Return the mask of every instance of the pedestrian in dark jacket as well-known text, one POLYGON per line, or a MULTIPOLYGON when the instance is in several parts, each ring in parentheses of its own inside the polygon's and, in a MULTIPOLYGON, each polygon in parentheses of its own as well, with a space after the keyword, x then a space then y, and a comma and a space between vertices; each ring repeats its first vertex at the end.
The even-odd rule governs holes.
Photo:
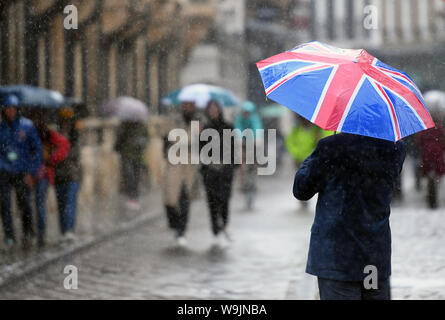
POLYGON ((82 178, 82 170, 80 160, 81 156, 80 141, 80 123, 75 117, 74 111, 70 108, 64 108, 59 113, 58 124, 59 132, 69 140, 71 146, 70 151, 66 159, 58 164, 55 169, 55 185, 58 207, 60 228, 62 236, 62 240, 67 241, 72 241, 76 239, 74 232, 75 228, 77 201, 78 192, 82 178))
POLYGON ((66 159, 70 150, 70 143, 65 137, 56 131, 48 128, 46 121, 45 115, 43 110, 37 110, 32 113, 30 117, 38 132, 43 145, 43 162, 37 176, 34 190, 35 194, 35 203, 38 219, 37 223, 38 231, 38 246, 42 248, 45 244, 46 226, 46 212, 47 192, 50 184, 54 186, 55 180, 55 167, 62 161, 66 159))
MULTIPOLYGON (((235 165, 234 164, 234 141, 232 138, 228 144, 224 144, 224 138, 223 136, 224 130, 233 130, 232 124, 227 123, 224 119, 221 107, 216 101, 210 101, 206 109, 206 115, 208 119, 208 123, 204 126, 203 130, 216 130, 219 137, 220 147, 218 160, 213 158, 211 149, 207 155, 209 159, 216 160, 217 163, 212 162, 208 164, 202 164, 200 171, 202 175, 207 197, 211 220, 213 233, 215 237, 216 244, 221 245, 225 245, 224 240, 220 235, 224 234, 228 240, 227 226, 229 221, 229 202, 231 194, 235 165), (223 164, 224 154, 228 152, 231 154, 231 162, 228 164, 223 164)), ((205 143, 210 145, 212 141, 205 143)))
POLYGON ((438 198, 438 189, 440 184, 440 180, 443 175, 445 175, 445 158, 444 154, 445 148, 445 129, 437 120, 433 118, 437 124, 436 127, 420 132, 416 136, 417 140, 416 140, 420 153, 421 162, 420 166, 422 175, 427 178, 427 196, 426 198, 428 206, 432 209, 436 209, 439 203, 438 198))
POLYGON ((395 184, 401 171, 405 156, 405 144, 401 141, 396 143, 368 137, 342 133, 321 140, 314 151, 304 162, 296 174, 293 189, 294 196, 300 200, 308 200, 318 193, 318 198, 315 218, 311 231, 311 239, 306 272, 318 277, 320 299, 389 299, 390 290, 389 279, 391 272, 391 236, 389 223, 390 205, 395 184), (378 272, 378 289, 367 290, 362 280, 368 275, 364 268, 368 266, 374 266, 378 272))
POLYGON ((12 188, 15 188, 18 207, 21 212, 23 232, 23 246, 28 249, 31 244, 34 233, 33 227, 31 203, 30 204, 29 192, 34 183, 34 179, 42 162, 42 145, 37 131, 30 120, 20 116, 17 109, 19 102, 18 98, 14 96, 8 96, 4 101, 0 101, 2 120, 0 124, 0 205, 6 245, 10 247, 14 245, 16 240, 15 237, 11 213, 11 194, 12 188))
POLYGON ((136 210, 140 208, 139 199, 139 190, 141 173, 143 162, 144 151, 148 142, 148 129, 145 123, 141 122, 122 121, 117 131, 117 137, 115 145, 115 150, 121 155, 121 174, 123 185, 123 192, 128 198, 127 205, 130 209, 134 209, 136 210))

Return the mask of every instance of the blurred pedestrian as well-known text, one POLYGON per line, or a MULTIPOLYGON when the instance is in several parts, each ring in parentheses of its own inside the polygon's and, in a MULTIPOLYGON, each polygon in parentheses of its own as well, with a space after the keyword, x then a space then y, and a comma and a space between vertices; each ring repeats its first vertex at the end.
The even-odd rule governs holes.
POLYGON ((197 112, 195 102, 191 101, 186 101, 181 104, 181 115, 173 114, 166 118, 164 141, 164 154, 166 161, 163 190, 163 195, 169 227, 174 231, 175 238, 177 245, 182 247, 188 245, 185 236, 188 222, 192 191, 197 174, 199 165, 192 164, 189 156, 187 163, 183 163, 173 164, 169 158, 169 149, 174 145, 184 143, 187 150, 191 150, 192 139, 192 135, 199 135, 199 132, 192 132, 193 128, 191 125, 192 121, 198 121, 201 127, 203 124, 201 115, 197 112), (169 141, 168 136, 172 129, 183 129, 187 136, 186 143, 184 140, 176 141, 169 141))
POLYGON ((122 121, 117 130, 117 136, 115 146, 115 150, 120 154, 121 160, 121 175, 123 191, 127 198, 126 206, 130 209, 135 210, 139 210, 141 206, 139 201, 140 191, 140 184, 141 176, 144 160, 144 152, 148 142, 148 127, 143 121, 122 121))
POLYGON ((256 178, 257 178, 256 171, 256 157, 255 157, 257 145, 263 142, 258 135, 258 130, 263 130, 263 125, 260 116, 258 115, 256 106, 252 101, 247 101, 242 104, 240 113, 236 117, 234 123, 234 129, 238 129, 242 133, 245 131, 251 131, 254 139, 254 146, 253 150, 247 150, 247 143, 244 134, 242 137, 242 163, 240 169, 240 175, 241 191, 245 194, 246 202, 246 209, 250 211, 253 207, 254 199, 257 191, 256 178), (253 163, 246 163, 249 157, 253 159, 253 163), (253 155, 248 155, 248 151, 253 152, 253 155))
POLYGON ((208 119, 208 123, 204 126, 204 130, 209 129, 213 129, 218 133, 220 146, 218 163, 213 163, 215 160, 212 149, 207 156, 213 161, 210 163, 201 165, 201 172, 207 196, 208 205, 210 213, 213 234, 215 237, 215 245, 225 246, 225 240, 230 240, 227 230, 229 219, 229 202, 231 194, 234 171, 236 167, 234 163, 234 141, 232 138, 229 144, 225 144, 223 134, 225 130, 233 130, 232 124, 227 123, 224 119, 222 108, 217 101, 209 101, 205 112, 208 119), (228 152, 231 154, 231 162, 228 164, 223 164, 224 154, 228 152), (222 237, 224 234, 225 238, 222 237))
POLYGON ((80 161, 81 156, 80 141, 81 122, 76 117, 73 108, 64 108, 59 112, 58 121, 58 129, 61 134, 68 139, 71 147, 66 159, 60 162, 55 169, 55 186, 59 215, 59 223, 63 241, 72 241, 76 239, 74 232, 75 227, 77 204, 77 198, 82 178, 82 169, 80 161))
POLYGON ((391 234, 389 222, 391 200, 395 184, 402 169, 406 151, 402 140, 396 143, 384 140, 356 135, 342 133, 320 140, 315 150, 302 164, 295 176, 293 191, 295 197, 300 200, 308 200, 318 193, 316 215, 311 231, 311 237, 306 272, 318 277, 318 282, 321 299, 347 300, 390 299, 391 249, 391 234), (375 267, 374 276, 378 279, 377 290, 364 287, 364 280, 368 273, 367 266, 375 267))
POLYGON ((37 110, 30 113, 30 117, 39 134, 43 147, 43 162, 36 179, 34 190, 35 194, 35 203, 38 221, 37 223, 38 231, 38 246, 42 248, 45 244, 46 232, 46 223, 47 217, 46 212, 47 192, 50 184, 54 186, 55 180, 55 167, 61 162, 66 159, 70 150, 70 143, 66 138, 56 131, 49 128, 45 118, 45 114, 43 110, 37 110))
POLYGON ((315 148, 319 140, 333 134, 333 131, 326 131, 312 124, 311 122, 300 116, 298 116, 299 123, 295 126, 287 137, 285 142, 287 150, 291 154, 295 161, 297 170, 301 166, 302 162, 310 155, 315 148))
POLYGON ((427 193, 426 200, 429 208, 434 209, 438 208, 438 185, 439 187, 441 177, 445 174, 445 161, 444 157, 445 145, 445 130, 441 123, 435 119, 436 127, 419 133, 416 135, 418 148, 419 147, 420 152, 421 166, 423 176, 427 178, 427 193))
POLYGON ((2 121, 0 124, 0 205, 6 245, 11 248, 16 242, 11 212, 11 192, 13 187, 15 189, 18 207, 21 213, 23 234, 23 245, 25 249, 29 248, 32 244, 32 239, 34 233, 31 204, 29 194, 34 183, 34 179, 42 162, 42 145, 37 131, 31 121, 21 116, 18 111, 19 101, 16 96, 11 95, 4 98, 0 103, 2 121))
MULTIPOLYGON (((302 117, 297 114, 298 120, 298 125, 294 127, 288 136, 286 137, 285 144, 288 151, 291 154, 295 161, 296 167, 298 169, 306 158, 312 153, 316 146, 319 140, 332 134, 333 132, 324 130, 314 125, 309 121, 302 117)), ((300 201, 303 209, 307 208, 307 201, 300 201)))

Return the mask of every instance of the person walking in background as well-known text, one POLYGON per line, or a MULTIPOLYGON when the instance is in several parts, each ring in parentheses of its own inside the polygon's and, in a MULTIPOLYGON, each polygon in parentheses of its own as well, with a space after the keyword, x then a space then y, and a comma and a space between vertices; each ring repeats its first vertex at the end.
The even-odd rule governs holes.
POLYGON ((50 184, 54 185, 55 181, 55 167, 61 162, 66 159, 70 150, 70 143, 66 138, 56 131, 48 128, 43 110, 36 110, 31 113, 30 117, 39 134, 43 147, 43 162, 38 173, 34 190, 35 192, 35 203, 38 221, 37 223, 38 231, 38 246, 41 247, 45 246, 47 212, 46 207, 47 194, 48 188, 50 184))
POLYGON ((0 206, 6 245, 11 248, 16 242, 11 212, 11 189, 15 189, 18 207, 21 213, 23 233, 23 245, 26 250, 32 245, 32 239, 34 233, 31 204, 29 194, 34 182, 32 177, 35 177, 42 162, 42 145, 37 131, 31 121, 19 115, 17 108, 20 105, 17 96, 11 95, 4 98, 0 101, 2 120, 0 124, 0 206))
POLYGON ((58 129, 61 134, 68 139, 71 147, 67 158, 59 163, 55 169, 55 187, 58 206, 60 228, 63 240, 72 241, 76 239, 74 232, 76 219, 77 199, 78 193, 82 177, 82 170, 80 161, 81 155, 80 142, 80 123, 76 118, 72 108, 64 108, 59 112, 58 123, 58 129))
MULTIPOLYGON (((232 126, 224 120, 223 112, 221 107, 217 101, 209 101, 205 112, 208 119, 208 122, 204 129, 212 129, 218 132, 220 144, 219 163, 201 164, 201 172, 207 196, 208 205, 210 213, 213 234, 215 237, 215 245, 225 246, 224 238, 220 236, 225 235, 226 239, 230 240, 227 230, 227 226, 229 221, 229 202, 231 195, 232 185, 235 167, 234 160, 234 142, 233 138, 228 146, 224 144, 223 133, 225 129, 232 130, 232 126), (223 164, 224 154, 228 152, 231 154, 231 162, 228 164, 223 164)), ((208 154, 209 159, 213 159, 211 153, 208 154)))
POLYGON ((293 194, 297 199, 307 201, 318 193, 316 215, 311 231, 311 237, 306 272, 318 277, 319 292, 321 300, 353 300, 390 299, 391 249, 391 234, 389 220, 392 195, 397 179, 401 172, 406 153, 404 142, 394 142, 356 135, 342 133, 320 140, 314 151, 302 164, 295 176, 293 194), (378 289, 368 289, 364 287, 365 270, 366 266, 374 266, 378 272, 378 289))
POLYGON ((127 208, 134 210, 138 210, 141 208, 139 200, 140 190, 140 181, 143 164, 144 151, 148 142, 148 129, 145 123, 137 121, 122 121, 117 130, 117 136, 115 146, 115 150, 120 154, 121 160, 121 175, 123 192, 127 197, 127 208))
POLYGON ((164 153, 166 165, 164 178, 163 192, 163 196, 169 227, 173 230, 175 238, 176 244, 181 247, 187 246, 187 242, 185 237, 188 221, 192 189, 196 180, 199 165, 190 163, 190 156, 187 163, 172 164, 169 160, 169 150, 174 145, 185 143, 184 140, 176 141, 169 141, 168 136, 172 129, 183 129, 187 134, 187 150, 191 150, 191 136, 200 134, 197 132, 191 132, 195 129, 191 125, 192 121, 198 121, 202 127, 202 117, 196 110, 196 105, 194 101, 186 101, 181 104, 181 113, 166 117, 164 141, 164 153))
POLYGON ((426 201, 430 209, 435 209, 439 206, 438 199, 438 187, 440 183, 441 176, 445 175, 445 161, 444 157, 445 145, 445 130, 439 119, 435 119, 432 113, 434 119, 436 124, 436 127, 419 133, 416 137, 417 145, 420 151, 421 168, 423 176, 427 178, 427 192, 426 201))
POLYGON ((257 130, 263 129, 263 125, 260 117, 257 112, 255 103, 246 100, 241 107, 241 113, 236 116, 234 123, 234 129, 238 129, 242 132, 249 129, 252 132, 255 143, 255 147, 253 153, 254 164, 247 164, 246 159, 248 158, 246 146, 246 141, 244 135, 242 138, 242 162, 240 170, 241 191, 246 195, 246 206, 249 211, 252 209, 257 188, 256 183, 256 167, 255 150, 258 143, 264 143, 258 139, 257 130))

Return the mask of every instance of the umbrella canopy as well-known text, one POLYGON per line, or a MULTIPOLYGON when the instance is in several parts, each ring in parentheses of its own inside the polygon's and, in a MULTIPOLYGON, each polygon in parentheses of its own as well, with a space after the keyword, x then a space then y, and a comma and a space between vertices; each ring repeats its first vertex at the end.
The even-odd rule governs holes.
POLYGON ((267 97, 285 106, 326 130, 351 133, 393 141, 397 141, 416 132, 436 126, 435 125, 426 107, 420 91, 408 75, 382 62, 362 49, 354 50, 337 48, 318 42, 311 42, 297 47, 290 51, 279 54, 256 63, 263 81, 267 97))
POLYGON ((184 87, 180 90, 173 91, 162 99, 162 103, 165 105, 178 105, 183 102, 195 102, 196 106, 202 109, 206 107, 211 100, 215 100, 219 102, 222 106, 226 107, 235 106, 239 104, 238 98, 230 91, 226 89, 216 86, 204 84, 195 84, 184 87))
POLYGON ((287 109, 281 105, 277 104, 273 104, 265 106, 264 105, 261 109, 260 107, 260 113, 263 118, 278 118, 286 114, 286 111, 287 109))
POLYGON ((16 85, 12 86, 0 86, 0 100, 4 99, 9 95, 13 95, 17 97, 19 101, 19 106, 26 107, 53 108, 58 108, 64 105, 65 99, 63 95, 60 92, 41 88, 27 85, 16 85))
POLYGON ((435 112, 440 114, 445 113, 445 92, 437 90, 433 90, 426 92, 424 95, 425 101, 430 111, 433 113, 435 112))
POLYGON ((161 100, 161 103, 165 106, 176 106, 180 104, 181 103, 178 98, 179 94, 181 90, 180 89, 169 93, 166 97, 165 95, 161 100))
POLYGON ((148 108, 146 104, 141 101, 131 97, 123 96, 107 101, 104 105, 105 112, 109 115, 114 115, 122 120, 127 121, 134 121, 134 122, 147 120, 149 116, 148 108))

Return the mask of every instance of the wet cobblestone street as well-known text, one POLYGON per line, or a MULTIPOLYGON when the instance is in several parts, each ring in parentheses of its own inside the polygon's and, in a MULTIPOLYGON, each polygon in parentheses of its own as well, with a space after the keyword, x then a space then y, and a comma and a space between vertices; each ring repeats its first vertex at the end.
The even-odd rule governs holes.
MULTIPOLYGON (((176 248, 172 233, 167 228, 164 213, 159 214, 152 220, 123 235, 114 237, 58 261, 43 269, 0 289, 0 299, 253 299, 317 299, 317 287, 315 278, 304 273, 310 234, 316 200, 312 198, 306 211, 299 209, 299 204, 291 196, 292 175, 283 173, 274 177, 261 178, 256 208, 253 212, 244 211, 244 198, 236 192, 232 200, 232 213, 229 231, 234 241, 225 250, 213 246, 208 210, 201 189, 201 197, 193 203, 187 236, 188 249, 176 248), (67 264, 78 267, 78 290, 66 290, 62 284, 66 275, 62 271, 67 264)), ((443 247, 444 209, 433 210, 425 209, 423 194, 413 191, 413 180, 408 169, 404 178, 405 199, 403 203, 394 203, 391 218, 391 225, 393 236, 393 274, 391 279, 393 299, 445 299, 445 254, 443 247)))
POLYGON ((244 211, 241 196, 234 197, 230 232, 234 241, 225 250, 212 245, 212 239, 206 205, 203 198, 195 202, 192 207, 188 236, 189 245, 187 249, 181 249, 174 246, 173 237, 167 229, 163 215, 149 225, 137 229, 131 233, 120 237, 58 262, 38 273, 0 291, 0 299, 30 298, 49 299, 286 299, 302 298, 310 299, 315 297, 315 283, 313 278, 303 274, 312 215, 308 212, 297 212, 298 204, 289 196, 288 187, 292 181, 291 177, 283 179, 264 179, 265 184, 260 187, 260 195, 254 212, 244 211), (64 274, 63 270, 66 265, 73 265, 77 267, 79 280, 77 290, 66 290, 63 285, 64 274), (299 288, 308 288, 303 293, 299 288))

